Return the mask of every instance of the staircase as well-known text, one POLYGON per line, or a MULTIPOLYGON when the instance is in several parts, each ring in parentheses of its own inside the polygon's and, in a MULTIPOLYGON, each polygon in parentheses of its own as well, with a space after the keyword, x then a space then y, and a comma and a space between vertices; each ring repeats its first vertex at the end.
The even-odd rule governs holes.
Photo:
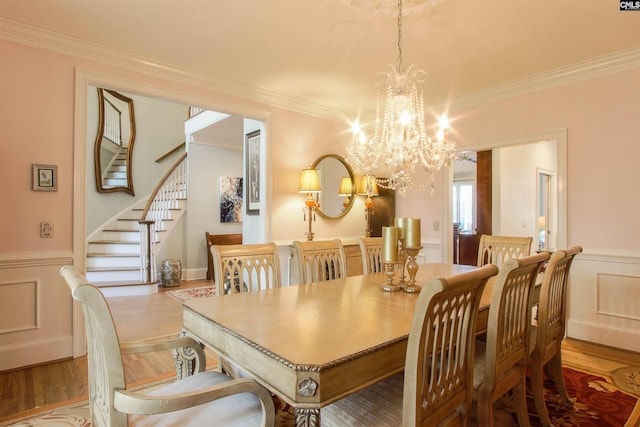
POLYGON ((115 154, 111 163, 103 175, 103 187, 107 188, 114 187, 127 187, 128 183, 126 163, 127 155, 127 148, 123 147, 115 154))
POLYGON ((185 154, 163 178, 149 198, 139 201, 104 224, 103 228, 89 235, 86 259, 86 276, 89 281, 99 287, 105 296, 127 296, 157 293, 158 287, 155 272, 155 255, 179 219, 184 215, 186 206, 186 195, 185 154), (154 223, 149 229, 140 226, 140 219, 154 223), (147 231, 152 235, 149 239, 151 248, 147 248, 147 231))

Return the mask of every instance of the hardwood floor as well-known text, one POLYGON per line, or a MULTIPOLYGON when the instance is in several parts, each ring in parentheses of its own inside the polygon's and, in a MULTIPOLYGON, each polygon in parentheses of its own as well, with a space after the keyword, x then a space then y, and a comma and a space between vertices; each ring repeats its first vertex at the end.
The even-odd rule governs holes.
MULTIPOLYGON (((84 399, 88 397, 87 374, 87 360, 85 356, 77 359, 68 359, 40 365, 0 372, 0 423, 5 417, 21 412, 74 399, 84 399)), ((213 281, 203 280, 195 280, 181 283, 180 287, 168 288, 160 288, 158 293, 153 295, 107 298, 118 333, 121 341, 141 340, 179 334, 182 323, 182 312, 178 301, 166 294, 166 290, 180 289, 210 285, 213 281)), ((125 355, 123 359, 127 384, 132 385, 145 380, 174 375, 174 365, 170 352, 158 352, 141 355, 125 355)))

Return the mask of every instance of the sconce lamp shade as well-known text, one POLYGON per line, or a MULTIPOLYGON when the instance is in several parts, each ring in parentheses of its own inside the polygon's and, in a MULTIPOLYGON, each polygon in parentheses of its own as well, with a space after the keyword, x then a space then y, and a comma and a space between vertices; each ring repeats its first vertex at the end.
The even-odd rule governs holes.
POLYGON ((303 193, 317 193, 321 191, 321 189, 318 174, 316 169, 308 168, 303 170, 300 179, 298 192, 303 193))
POLYGON ((359 193, 358 194, 362 195, 377 196, 379 195, 378 188, 376 181, 376 177, 372 175, 365 175, 362 179, 359 193))
POLYGON ((341 178, 339 190, 338 194, 341 196, 351 196, 353 189, 352 181, 350 177, 346 176, 341 178))

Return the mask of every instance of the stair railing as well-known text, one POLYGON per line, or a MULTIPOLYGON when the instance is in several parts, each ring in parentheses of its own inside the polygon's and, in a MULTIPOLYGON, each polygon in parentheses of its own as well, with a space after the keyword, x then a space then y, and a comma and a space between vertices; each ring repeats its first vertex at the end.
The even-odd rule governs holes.
POLYGON ((171 210, 179 208, 179 201, 187 198, 187 187, 186 164, 187 153, 184 153, 162 178, 150 196, 139 220, 141 251, 141 265, 142 281, 151 282, 156 275, 154 246, 157 241, 157 230, 164 229, 164 222, 171 219, 171 210))

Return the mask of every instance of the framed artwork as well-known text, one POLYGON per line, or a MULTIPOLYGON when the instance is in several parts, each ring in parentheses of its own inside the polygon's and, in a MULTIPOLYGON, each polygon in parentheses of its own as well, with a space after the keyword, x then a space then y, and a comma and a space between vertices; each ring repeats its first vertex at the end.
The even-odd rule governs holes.
POLYGON ((220 177, 219 189, 220 199, 220 222, 225 223, 237 223, 242 222, 243 198, 243 177, 220 177))
POLYGON ((247 179, 246 212, 249 215, 258 215, 261 197, 260 190, 260 131, 256 131, 246 135, 245 142, 245 157, 246 171, 245 175, 247 179))
POLYGON ((48 165, 32 164, 32 191, 57 191, 57 166, 53 165, 48 165))

